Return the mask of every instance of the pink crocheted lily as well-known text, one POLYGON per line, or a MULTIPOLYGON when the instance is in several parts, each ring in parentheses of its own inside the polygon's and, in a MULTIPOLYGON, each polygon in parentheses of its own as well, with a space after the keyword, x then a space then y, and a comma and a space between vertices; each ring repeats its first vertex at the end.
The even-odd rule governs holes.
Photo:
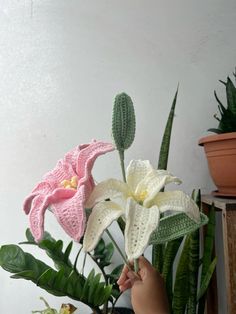
POLYGON ((96 185, 87 202, 86 207, 93 208, 88 221, 84 237, 83 244, 85 251, 90 251, 94 249, 100 238, 104 230, 115 220, 121 216, 123 216, 126 222, 125 231, 125 248, 126 254, 129 260, 137 258, 142 255, 149 242, 150 237, 153 231, 158 228, 160 218, 160 214, 165 212, 167 214, 171 211, 184 212, 192 219, 199 223, 200 216, 198 207, 186 194, 181 191, 175 191, 161 192, 161 189, 167 184, 173 182, 178 184, 182 182, 178 178, 173 176, 168 172, 164 170, 155 170, 151 165, 149 161, 132 160, 127 169, 127 183, 114 179, 107 180, 96 185))
POLYGON ((63 159, 58 161, 55 168, 51 171, 45 174, 42 181, 35 187, 30 195, 25 199, 23 207, 26 214, 29 214, 30 226, 31 231, 34 237, 37 242, 41 240, 44 232, 44 217, 46 209, 49 207, 56 217, 58 221, 67 234, 75 240, 79 241, 84 232, 86 221, 86 216, 84 211, 85 203, 94 188, 94 181, 91 172, 96 158, 101 155, 114 150, 113 144, 98 141, 94 141, 89 144, 84 144, 76 147, 65 155, 63 159))

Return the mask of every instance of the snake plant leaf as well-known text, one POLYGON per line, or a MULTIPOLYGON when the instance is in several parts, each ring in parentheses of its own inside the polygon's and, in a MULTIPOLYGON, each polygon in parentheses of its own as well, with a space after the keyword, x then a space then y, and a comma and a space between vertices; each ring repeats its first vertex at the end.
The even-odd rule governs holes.
MULTIPOLYGON (((206 233, 204 239, 203 255, 202 260, 202 271, 201 273, 200 288, 203 284, 203 282, 206 277, 208 273, 209 268, 212 262, 213 249, 214 245, 215 237, 215 211, 214 204, 212 204, 209 214, 209 221, 207 226, 206 233)), ((205 295, 202 295, 202 296, 199 301, 198 312, 198 313, 202 313, 204 312, 205 304, 205 295)))
POLYGON ((161 243, 163 244, 153 244, 152 251, 152 264, 156 270, 160 273, 162 273, 163 269, 164 260, 165 248, 165 243, 161 243))
POLYGON ((211 279, 216 267, 217 259, 217 257, 215 257, 211 263, 205 276, 202 282, 199 292, 197 296, 197 301, 198 301, 203 297, 207 290, 211 279))
POLYGON ((178 90, 178 86, 172 103, 172 104, 167 121, 164 133, 162 140, 159 156, 158 167, 158 169, 162 169, 166 170, 167 168, 169 152, 171 136, 172 129, 175 112, 176 102, 177 102, 178 90))
POLYGON ((136 125, 135 118, 135 114, 132 100, 130 96, 125 93, 121 93, 116 96, 113 108, 112 123, 112 134, 116 147, 118 151, 123 151, 127 149, 132 145, 135 135, 135 129, 136 125))
POLYGON ((183 240, 183 236, 179 238, 174 240, 167 243, 165 250, 164 260, 162 272, 163 279, 164 279, 167 293, 168 301, 169 299, 169 304, 172 304, 173 293, 172 288, 173 290, 173 267, 176 256, 180 246, 183 240))
POLYGON ((214 244, 215 234, 215 211, 214 204, 212 204, 209 214, 209 222, 208 222, 206 234, 204 240, 204 250, 202 268, 201 279, 201 283, 206 275, 207 271, 212 260, 212 256, 214 244))
POLYGON ((229 77, 227 79, 226 87, 227 103, 229 109, 235 116, 236 114, 236 89, 233 83, 229 77))
POLYGON ((189 255, 190 241, 190 237, 188 236, 185 240, 184 246, 181 254, 176 273, 176 277, 174 287, 174 289, 172 307, 173 314, 184 314, 186 309, 187 302, 189 297, 189 279, 188 281, 189 275, 189 255))
MULTIPOLYGON (((174 118, 175 110, 177 100, 178 90, 178 86, 172 103, 172 104, 167 121, 164 133, 162 139, 162 141, 160 149, 158 165, 158 169, 162 169, 166 170, 167 168, 169 152, 171 136, 173 122, 174 118)), ((161 274, 164 261, 164 255, 165 247, 166 246, 158 244, 160 245, 153 245, 152 252, 152 263, 155 268, 156 268, 161 274)))
POLYGON ((197 297, 198 281, 199 261, 199 229, 190 234, 189 259, 189 298, 187 306, 187 313, 190 314, 196 314, 197 306, 197 297))
MULTIPOLYGON (((225 85, 227 102, 227 107, 222 104, 217 95, 215 91, 214 92, 215 97, 217 102, 218 102, 218 107, 221 117, 219 117, 216 115, 213 116, 219 121, 219 123, 217 131, 213 128, 212 128, 207 131, 211 131, 219 134, 220 133, 224 133, 235 132, 236 130, 236 88, 230 78, 228 77, 226 82, 220 80, 221 83, 225 85)), ((235 73, 233 73, 234 75, 235 77, 235 73)))
POLYGON ((197 223, 191 219, 184 213, 178 213, 173 215, 161 218, 160 223, 158 229, 153 232, 150 238, 149 244, 160 244, 165 243, 184 236, 198 229, 202 226, 206 224, 207 224, 208 220, 207 216, 202 213, 200 213, 200 221, 201 222, 197 223))

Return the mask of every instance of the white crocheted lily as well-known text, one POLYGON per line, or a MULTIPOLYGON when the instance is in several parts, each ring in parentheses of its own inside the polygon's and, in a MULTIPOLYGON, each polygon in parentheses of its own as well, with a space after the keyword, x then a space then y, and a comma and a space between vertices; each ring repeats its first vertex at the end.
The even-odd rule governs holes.
POLYGON ((183 212, 187 214, 190 218, 198 222, 200 217, 198 207, 187 195, 180 191, 175 191, 161 192, 162 188, 169 183, 182 183, 179 179, 168 172, 164 170, 155 170, 151 165, 149 161, 132 160, 127 169, 127 183, 114 179, 109 179, 100 183, 95 187, 86 204, 86 208, 92 208, 92 212, 88 220, 87 226, 84 237, 83 244, 85 251, 90 251, 94 249, 105 229, 115 220, 122 216, 126 220, 125 235, 125 250, 129 260, 137 258, 142 255, 149 242, 150 237, 153 231, 158 227, 161 213, 172 211, 183 212))

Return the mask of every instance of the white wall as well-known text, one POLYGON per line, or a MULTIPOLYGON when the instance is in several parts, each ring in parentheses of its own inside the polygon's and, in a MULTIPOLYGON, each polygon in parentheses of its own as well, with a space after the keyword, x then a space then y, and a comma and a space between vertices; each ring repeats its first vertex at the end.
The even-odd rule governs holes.
MULTIPOLYGON (((190 193, 194 187, 201 187, 203 192, 209 193, 214 187, 209 175, 202 148, 197 145, 198 139, 206 134, 206 129, 216 126, 213 115, 216 111, 216 103, 213 96, 213 89, 219 90, 219 96, 223 95, 223 89, 218 82, 232 72, 235 65, 235 55, 236 51, 235 36, 236 4, 235 0, 201 0, 197 1, 181 0, 177 1, 151 0, 147 1, 103 0, 98 1, 66 0, 0 0, 0 9, 0 168, 1 181, 0 188, 0 244, 15 243, 24 240, 24 233, 29 221, 22 211, 22 201, 45 172, 52 168, 57 160, 72 147, 93 138, 110 140, 111 112, 114 96, 121 91, 126 91, 133 99, 136 108, 137 124, 136 141, 127 155, 127 160, 134 158, 149 159, 156 165, 161 137, 168 113, 178 82, 180 87, 170 155, 169 170, 183 179, 182 189, 190 193)), ((9 274, 0 269, 0 312, 17 313, 29 313, 33 309, 43 308, 37 297, 43 295, 53 306, 58 307, 62 300, 48 295, 31 283, 20 280, 9 279, 9 274)), ((110 176, 121 176, 117 156, 113 154, 101 158, 96 164, 94 172, 97 180, 101 180, 110 176)), ((46 218, 46 227, 53 235, 66 238, 54 218, 49 213, 46 218)), ((91 312, 79 305, 82 314, 91 312)), ((129 301, 127 296, 122 302, 125 304, 129 301)))

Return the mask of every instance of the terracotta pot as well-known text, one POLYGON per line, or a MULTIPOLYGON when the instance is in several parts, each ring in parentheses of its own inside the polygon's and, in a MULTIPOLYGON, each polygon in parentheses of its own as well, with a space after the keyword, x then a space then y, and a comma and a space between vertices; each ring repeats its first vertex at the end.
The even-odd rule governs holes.
POLYGON ((207 136, 200 139, 198 144, 205 147, 204 148, 207 157, 208 165, 211 176, 214 182, 218 189, 214 194, 221 196, 236 197, 236 131, 231 133, 226 133, 214 135, 207 136))

